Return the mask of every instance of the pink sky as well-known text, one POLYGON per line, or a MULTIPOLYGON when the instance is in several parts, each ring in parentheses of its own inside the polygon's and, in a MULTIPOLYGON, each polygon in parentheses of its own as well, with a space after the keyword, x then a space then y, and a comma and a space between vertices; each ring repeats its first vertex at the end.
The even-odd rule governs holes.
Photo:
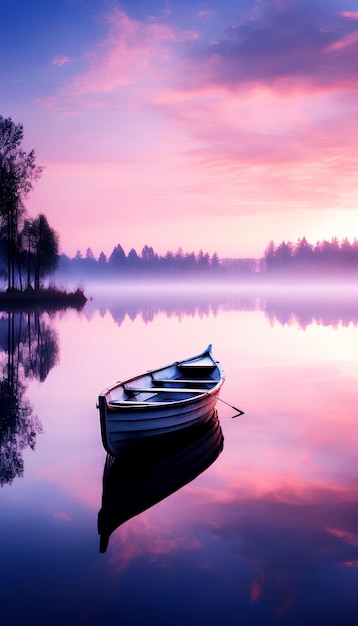
POLYGON ((38 163, 47 167, 26 204, 33 215, 43 211, 60 235, 62 250, 71 256, 90 247, 97 256, 102 250, 108 255, 119 242, 127 253, 133 247, 139 252, 146 243, 162 255, 169 249, 217 251, 221 257, 261 256, 270 239, 295 241, 304 236, 314 243, 319 239, 348 236, 351 240, 358 235, 357 148, 358 127, 357 114, 358 4, 354 1, 317 0, 314 6, 304 0, 259 1, 252 0, 223 4, 213 0, 203 4, 183 2, 181 10, 170 2, 93 2, 91 15, 81 15, 82 27, 77 41, 58 26, 57 37, 36 48, 30 78, 25 78, 25 58, 16 67, 19 85, 16 98, 7 97, 0 113, 24 124, 26 147, 36 149, 38 163), (89 19, 93 30, 87 37, 89 19))

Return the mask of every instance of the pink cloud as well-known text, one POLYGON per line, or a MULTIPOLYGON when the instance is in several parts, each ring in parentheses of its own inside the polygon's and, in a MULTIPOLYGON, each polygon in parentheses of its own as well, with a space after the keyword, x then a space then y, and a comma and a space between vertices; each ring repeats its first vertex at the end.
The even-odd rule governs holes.
POLYGON ((53 64, 56 65, 61 66, 65 64, 69 61, 70 61, 70 57, 69 57, 65 55, 59 55, 55 57, 54 57, 52 61, 53 64))
POLYGON ((334 51, 341 50, 345 48, 348 48, 352 46, 358 42, 358 31, 354 31, 354 32, 348 34, 343 37, 329 46, 328 51, 334 51))
POLYGON ((57 512, 53 513, 53 517, 57 520, 60 520, 65 522, 70 521, 71 517, 66 513, 61 511, 62 512, 57 512))
POLYGON ((358 547, 358 536, 354 534, 343 529, 329 528, 327 528, 327 531, 332 535, 351 545, 358 547))
POLYGON ((197 17, 202 20, 206 22, 213 19, 217 14, 217 12, 213 10, 209 9, 205 9, 198 11, 195 15, 195 17, 197 17))
POLYGON ((110 93, 114 90, 136 84, 143 79, 148 86, 148 78, 156 80, 168 72, 167 63, 172 60, 171 45, 196 40, 198 36, 196 32, 191 30, 182 31, 166 24, 151 21, 147 23, 135 20, 126 15, 123 11, 117 9, 107 16, 109 31, 107 38, 98 45, 97 49, 88 54, 89 67, 87 71, 75 77, 72 82, 65 87, 64 92, 70 94, 110 93))
POLYGON ((343 17, 354 20, 358 20, 358 11, 343 11, 341 14, 343 17))

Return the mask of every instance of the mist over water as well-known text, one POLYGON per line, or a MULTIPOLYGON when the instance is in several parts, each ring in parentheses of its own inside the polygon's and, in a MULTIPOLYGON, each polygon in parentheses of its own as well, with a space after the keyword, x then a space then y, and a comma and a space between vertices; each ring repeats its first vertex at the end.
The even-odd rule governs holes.
POLYGON ((127 314, 132 319, 141 315, 143 320, 152 319, 155 314, 162 312, 169 316, 173 314, 217 314, 220 310, 253 311, 262 311, 271 322, 276 321, 283 324, 297 324, 303 328, 312 323, 325 325, 350 324, 356 325, 358 321, 358 291, 353 283, 286 284, 271 282, 260 283, 214 282, 203 283, 198 281, 142 281, 112 282, 108 283, 89 282, 85 288, 89 298, 86 311, 91 313, 97 309, 110 312, 118 322, 118 316, 124 319, 127 314))

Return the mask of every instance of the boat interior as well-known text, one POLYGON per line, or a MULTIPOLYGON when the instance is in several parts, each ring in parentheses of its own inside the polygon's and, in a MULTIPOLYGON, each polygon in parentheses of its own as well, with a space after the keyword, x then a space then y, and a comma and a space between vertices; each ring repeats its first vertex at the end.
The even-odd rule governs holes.
POLYGON ((221 374, 217 364, 209 355, 205 354, 204 356, 180 362, 158 370, 150 371, 143 375, 118 384, 108 398, 110 405, 125 402, 167 402, 176 401, 211 391, 220 382, 221 374))

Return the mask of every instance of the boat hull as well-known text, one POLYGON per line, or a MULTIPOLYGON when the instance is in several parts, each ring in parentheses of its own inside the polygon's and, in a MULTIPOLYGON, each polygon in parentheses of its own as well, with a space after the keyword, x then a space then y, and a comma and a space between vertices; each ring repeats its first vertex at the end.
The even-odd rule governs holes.
POLYGON ((224 374, 218 362, 214 360, 211 354, 211 346, 203 353, 184 362, 178 362, 169 366, 129 379, 107 389, 98 396, 102 440, 105 450, 112 455, 117 455, 125 443, 139 437, 145 438, 179 431, 198 424, 205 423, 213 414, 224 379, 224 374), (187 389, 186 379, 175 377, 178 372, 182 375, 182 363, 186 368, 186 374, 190 372, 192 389, 187 389), (150 387, 153 381, 158 382, 160 375, 167 377, 161 380, 161 387, 150 387), (126 384, 133 393, 133 398, 125 399, 126 384), (177 389, 167 388, 167 384, 173 386, 173 382, 177 384, 177 389), (210 370, 210 379, 207 377, 210 370))

